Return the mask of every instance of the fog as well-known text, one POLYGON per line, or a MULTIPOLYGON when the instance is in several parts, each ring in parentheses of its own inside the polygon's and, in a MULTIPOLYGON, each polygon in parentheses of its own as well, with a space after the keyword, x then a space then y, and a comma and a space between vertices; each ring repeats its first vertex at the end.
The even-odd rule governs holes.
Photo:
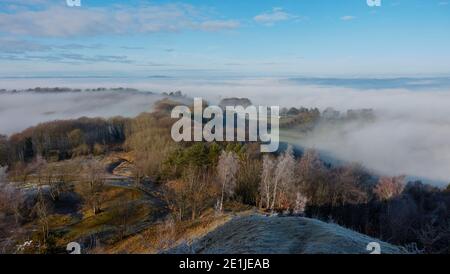
MULTIPOLYGON (((322 110, 328 107, 344 112, 348 109, 373 108, 376 115, 375 121, 370 123, 322 124, 306 136, 291 134, 290 142, 324 151, 337 159, 350 162, 358 162, 381 175, 408 175, 427 179, 441 185, 450 182, 450 87, 446 84, 435 84, 432 79, 400 79, 392 86, 375 83, 361 87, 349 85, 349 81, 335 83, 331 80, 319 83, 289 79, 260 78, 208 80, 193 80, 177 78, 168 79, 145 79, 129 81, 125 86, 159 92, 180 90, 191 97, 200 96, 215 104, 222 98, 233 96, 248 97, 255 105, 277 105, 287 107, 317 107, 322 110), (420 83, 419 87, 411 87, 411 83, 420 83), (402 85, 401 81, 408 81, 409 85, 402 85)), ((0 128, 2 133, 10 133, 45 120, 77 117, 83 115, 93 116, 134 115, 149 108, 155 97, 138 94, 129 95, 109 93, 94 94, 80 93, 76 94, 39 95, 31 94, 1 95, 0 108, 0 128)), ((118 86, 119 82, 99 80, 89 86, 118 86)), ((90 83, 73 81, 70 87, 87 87, 90 83)))
MULTIPOLYGON (((339 87, 297 86, 290 83, 278 83, 283 87, 278 88, 268 82, 259 88, 259 92, 250 96, 256 103, 269 105, 317 107, 323 110, 328 107, 332 107, 343 112, 349 109, 372 108, 375 112, 376 118, 375 122, 338 124, 322 123, 313 131, 305 136, 298 134, 297 138, 290 138, 289 141, 304 147, 314 148, 326 152, 337 159, 349 162, 358 162, 381 175, 407 175, 420 178, 438 185, 446 185, 450 180, 450 90, 432 89, 415 90, 397 89, 361 89, 339 87)), ((237 87, 236 94, 245 94, 241 87, 237 87)))
POLYGON ((9 135, 38 124, 38 123, 60 119, 69 119, 83 117, 111 117, 120 115, 127 117, 131 117, 145 111, 150 111, 155 101, 161 98, 161 96, 149 94, 134 92, 101 91, 99 92, 76 92, 54 93, 38 93, 32 92, 10 93, 0 93, 0 134, 4 134, 9 135))
POLYGON ((359 162, 369 169, 381 175, 405 175, 418 178, 440 186, 447 185, 450 181, 450 90, 447 86, 415 88, 411 89, 393 88, 367 88, 361 89, 328 85, 326 86, 302 85, 297 82, 268 79, 260 82, 256 80, 240 83, 236 82, 217 87, 213 95, 208 95, 212 87, 202 86, 195 91, 199 95, 213 97, 217 94, 232 94, 236 96, 245 96, 251 98, 254 103, 266 105, 317 107, 322 110, 328 107, 332 107, 344 113, 349 109, 372 108, 376 116, 375 122, 338 124, 322 123, 306 136, 300 134, 296 135, 290 132, 288 141, 306 147, 318 149, 339 160, 350 162, 359 162))

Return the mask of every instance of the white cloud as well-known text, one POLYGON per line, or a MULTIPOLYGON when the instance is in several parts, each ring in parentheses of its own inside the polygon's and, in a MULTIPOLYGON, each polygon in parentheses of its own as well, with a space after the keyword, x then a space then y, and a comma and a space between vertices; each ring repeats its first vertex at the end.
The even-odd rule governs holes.
POLYGON ((263 13, 255 16, 253 19, 257 22, 266 25, 273 25, 277 22, 286 21, 296 19, 299 17, 294 15, 293 15, 284 11, 283 8, 277 7, 272 9, 272 11, 263 13))
POLYGON ((234 20, 212 20, 210 21, 205 21, 199 24, 198 24, 197 28, 202 30, 209 31, 216 31, 224 29, 234 29, 238 27, 239 27, 240 23, 238 21, 234 20))
POLYGON ((233 20, 211 20, 205 12, 189 5, 179 4, 166 4, 168 5, 132 7, 128 6, 97 8, 84 7, 80 8, 71 8, 60 5, 47 6, 40 9, 21 9, 14 12, 0 12, 0 32, 12 35, 25 35, 51 37, 85 36, 103 34, 151 33, 156 32, 175 32, 185 30, 215 31, 238 28, 240 22, 233 20))
POLYGON ((4 53, 13 54, 19 54, 27 52, 33 52, 46 51, 51 49, 51 47, 46 45, 44 45, 30 41, 4 37, 0 37, 0 52, 4 53))
POLYGON ((340 19, 344 21, 350 21, 356 19, 356 18, 355 16, 347 15, 346 16, 342 16, 340 19))

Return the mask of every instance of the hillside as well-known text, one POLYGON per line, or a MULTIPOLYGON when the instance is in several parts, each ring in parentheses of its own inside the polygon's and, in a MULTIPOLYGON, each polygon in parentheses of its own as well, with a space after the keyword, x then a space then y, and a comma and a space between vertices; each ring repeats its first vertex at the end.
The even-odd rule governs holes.
POLYGON ((267 217, 260 215, 251 215, 249 216, 235 217, 230 221, 209 233, 205 236, 195 241, 190 245, 184 244, 167 251, 167 253, 182 254, 189 253, 212 254, 230 254, 234 253, 243 254, 346 254, 366 254, 370 252, 366 250, 367 244, 371 242, 379 242, 381 246, 381 253, 401 253, 399 248, 334 224, 325 223, 321 221, 313 219, 296 217, 267 217))

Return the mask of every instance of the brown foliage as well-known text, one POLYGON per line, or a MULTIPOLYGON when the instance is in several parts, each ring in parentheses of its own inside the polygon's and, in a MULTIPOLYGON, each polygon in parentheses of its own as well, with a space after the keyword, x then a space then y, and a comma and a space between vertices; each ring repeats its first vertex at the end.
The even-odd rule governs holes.
POLYGON ((101 210, 101 206, 104 197, 103 193, 105 188, 105 168, 100 163, 93 159, 91 159, 84 163, 82 169, 82 181, 80 185, 80 193, 83 197, 86 203, 92 210, 94 215, 98 214, 101 210))
POLYGON ((174 215, 178 217, 179 220, 183 220, 190 216, 192 220, 196 219, 205 209, 210 208, 214 205, 215 199, 220 191, 214 183, 212 172, 204 170, 191 166, 185 170, 182 179, 169 182, 166 184, 168 203, 174 215))
POLYGON ((399 196, 403 191, 405 186, 404 181, 404 176, 401 176, 397 177, 381 177, 378 183, 375 187, 373 191, 379 200, 385 201, 399 196))
POLYGON ((166 128, 165 125, 161 125, 160 120, 156 119, 153 114, 141 114, 131 122, 127 131, 127 138, 125 144, 125 148, 133 153, 135 161, 136 171, 135 177, 139 180, 144 176, 156 179, 162 176, 164 159, 167 159, 168 155, 175 149, 176 145, 170 137, 170 128, 166 128))

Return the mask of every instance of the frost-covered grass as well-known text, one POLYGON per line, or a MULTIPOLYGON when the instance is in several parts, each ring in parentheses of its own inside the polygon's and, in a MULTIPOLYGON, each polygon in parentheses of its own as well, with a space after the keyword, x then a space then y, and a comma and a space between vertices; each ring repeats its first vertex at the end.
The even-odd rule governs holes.
POLYGON ((378 242, 381 247, 381 253, 401 253, 400 249, 392 245, 382 242, 378 240, 334 224, 329 224, 318 220, 298 217, 268 217, 256 215, 236 217, 222 226, 216 229, 205 236, 197 240, 189 246, 185 244, 177 247, 169 251, 169 253, 195 253, 218 254, 312 254, 368 254, 366 247, 371 242, 378 242))

